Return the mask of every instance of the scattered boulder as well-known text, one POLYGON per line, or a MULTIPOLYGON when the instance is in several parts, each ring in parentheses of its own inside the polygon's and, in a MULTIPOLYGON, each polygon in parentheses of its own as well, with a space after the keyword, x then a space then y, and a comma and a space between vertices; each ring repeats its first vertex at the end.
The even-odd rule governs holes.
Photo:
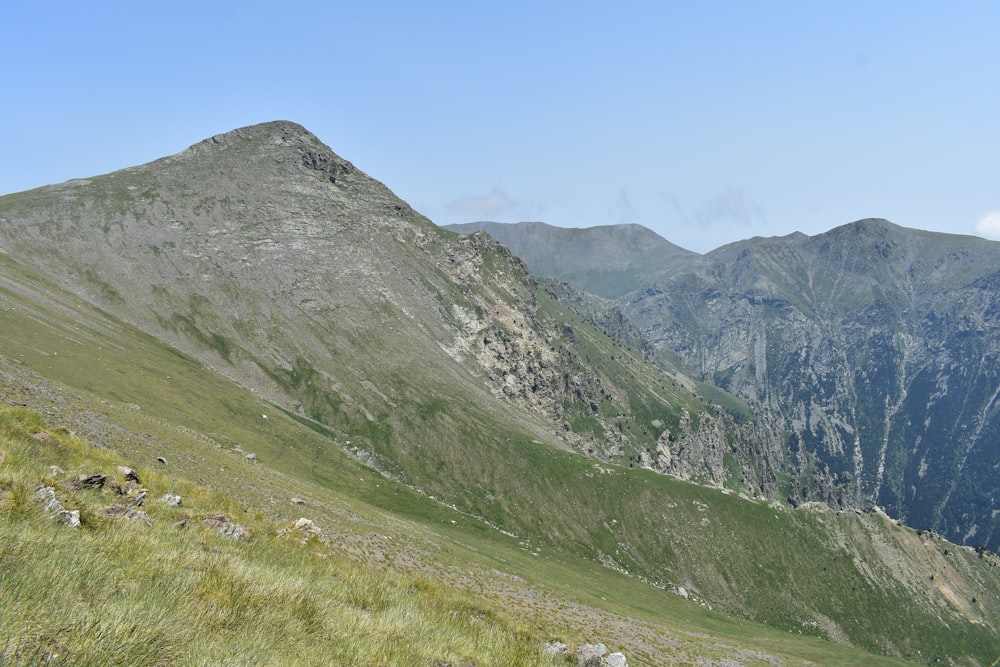
POLYGON ((306 502, 302 499, 297 497, 292 497, 290 500, 293 504, 297 504, 302 505, 306 502))
POLYGON ((158 501, 159 503, 167 505, 169 507, 177 507, 182 505, 182 497, 178 495, 168 493, 163 495, 158 501))
POLYGON ((565 660, 569 660, 571 656, 569 648, 566 644, 555 640, 544 643, 543 647, 545 654, 555 659, 565 660))
POLYGON ((256 461, 257 458, 255 453, 249 453, 245 454, 245 458, 246 458, 251 461, 256 461))
POLYGON ((49 468, 49 476, 53 477, 57 477, 66 473, 59 467, 55 465, 51 465, 49 468))
POLYGON ((323 531, 311 520, 303 517, 298 519, 294 524, 294 528, 300 531, 308 537, 319 537, 323 531))
POLYGON ((245 526, 235 523, 226 514, 207 515, 201 522, 202 525, 215 531, 224 536, 234 540, 240 540, 249 536, 250 530, 245 526))
POLYGON ((40 486, 35 493, 35 499, 42 503, 42 509, 52 514, 56 514, 56 519, 62 524, 71 528, 78 528, 80 525, 80 513, 76 510, 67 510, 56 498, 56 490, 49 486, 40 486))
POLYGON ((124 478, 128 482, 133 482, 136 484, 141 484, 141 481, 135 470, 127 466, 117 466, 117 470, 124 478))
POLYGON ((148 493, 148 490, 142 489, 135 497, 130 500, 130 505, 133 507, 141 507, 148 493))
POLYGON ((622 652, 615 652, 609 654, 604 660, 604 667, 628 667, 626 658, 622 652))
POLYGON ((118 505, 112 505, 101 511, 101 515, 111 518, 120 518, 128 521, 132 523, 141 523, 147 526, 152 526, 152 521, 144 511, 136 510, 135 508, 118 505))
POLYGON ((39 487, 36 491, 35 498, 41 502, 45 511, 56 513, 63 510, 63 507, 55 497, 55 490, 51 487, 39 487))
MULTIPOLYGON (((575 658, 577 667, 628 667, 625 655, 620 652, 608 653, 607 647, 602 643, 580 645, 575 654, 575 658)), ((560 642, 550 642, 545 645, 545 652, 555 658, 560 658, 564 660, 570 660, 569 649, 560 642)))
POLYGON ((602 658, 607 652, 605 645, 600 643, 596 644, 582 644, 577 650, 575 655, 576 661, 578 667, 602 667, 602 658))
POLYGON ((92 474, 94 475, 89 475, 77 477, 72 481, 72 485, 75 490, 88 489, 94 489, 103 487, 107 481, 107 477, 102 474, 92 474))
POLYGON ((39 487, 36 491, 34 498, 42 503, 44 511, 55 514, 60 524, 67 525, 74 528, 80 526, 80 513, 76 510, 66 510, 56 498, 54 488, 50 487, 39 487))
POLYGON ((156 459, 159 462, 164 465, 167 465, 167 460, 163 457, 161 456, 157 456, 156 459))

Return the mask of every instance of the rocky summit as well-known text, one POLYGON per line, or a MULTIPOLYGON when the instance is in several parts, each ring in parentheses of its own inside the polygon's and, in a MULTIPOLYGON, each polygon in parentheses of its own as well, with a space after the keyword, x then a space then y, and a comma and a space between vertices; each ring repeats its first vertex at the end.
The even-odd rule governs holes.
MULTIPOLYGON (((71 518, 78 497, 80 534, 97 541, 104 524, 156 531, 171 513, 185 512, 184 526, 226 538, 215 546, 229 556, 265 542, 265 512, 286 528, 304 518, 324 527, 293 542, 332 546, 364 527, 355 556, 376 568, 426 571, 518 610, 546 640, 583 647, 598 637, 615 649, 598 660, 636 665, 716 659, 772 663, 790 655, 815 664, 873 658, 985 664, 999 653, 1000 584, 991 545, 996 388, 994 338, 995 244, 904 230, 881 221, 865 221, 816 237, 751 240, 701 256, 683 251, 635 226, 575 236, 587 245, 576 268, 567 242, 558 276, 587 276, 594 294, 534 276, 514 252, 484 232, 461 234, 438 228, 304 128, 281 120, 221 134, 149 164, 0 197, 0 398, 62 422, 43 451, 34 437, 49 432, 34 416, 1 417, 0 474, 15 464, 38 468, 0 478, 0 510, 16 517, 37 488, 49 488, 71 518), (83 434, 99 450, 118 449, 159 501, 116 497, 96 480, 115 465, 90 470, 65 452, 80 445, 69 432, 83 434), (203 486, 228 491, 240 500, 205 504, 203 486), (514 585, 547 587, 527 604, 514 585), (616 256, 603 261, 598 251, 613 237, 616 256), (54 464, 77 466, 53 484, 54 464), (921 522, 948 536, 912 529, 921 522), (581 595, 599 614, 579 610, 581 595)), ((441 615, 476 627, 493 612, 449 610, 441 615)), ((327 637, 323 622, 307 614, 297 621, 327 637)), ((437 664, 481 664, 450 653, 437 664)), ((365 601, 360 616, 377 616, 382 606, 365 601)))

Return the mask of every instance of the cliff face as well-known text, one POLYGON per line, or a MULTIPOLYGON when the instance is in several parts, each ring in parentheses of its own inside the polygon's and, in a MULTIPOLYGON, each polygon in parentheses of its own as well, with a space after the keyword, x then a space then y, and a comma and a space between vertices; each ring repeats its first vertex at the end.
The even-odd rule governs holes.
POLYGON ((698 269, 659 282, 624 298, 623 311, 659 347, 675 351, 698 377, 731 391, 775 415, 788 432, 785 469, 791 476, 787 492, 797 500, 816 499, 853 506, 874 502, 913 525, 936 530, 959 542, 996 546, 1000 540, 1000 507, 995 480, 1000 463, 1000 412, 996 403, 1000 389, 1000 244, 973 238, 908 230, 880 220, 863 220, 814 237, 799 235, 739 242, 707 254, 698 269))

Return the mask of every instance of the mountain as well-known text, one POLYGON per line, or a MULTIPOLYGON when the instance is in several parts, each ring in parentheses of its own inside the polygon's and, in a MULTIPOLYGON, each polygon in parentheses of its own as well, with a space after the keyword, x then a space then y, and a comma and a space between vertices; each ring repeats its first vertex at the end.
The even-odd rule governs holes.
MULTIPOLYGON (((693 457, 681 457, 692 470, 723 469, 723 438, 733 419, 693 391, 691 381, 648 368, 567 310, 532 280, 522 262, 486 234, 468 236, 445 233, 298 125, 277 121, 216 136, 175 155, 142 166, 4 197, 0 211, 0 243, 14 260, 31 264, 73 293, 200 360, 299 415, 353 434, 354 445, 394 474, 443 496, 461 488, 468 511, 508 514, 509 508, 483 503, 482 479, 457 463, 475 458, 484 432, 518 436, 628 465, 669 437, 674 449, 690 451, 693 457), (470 477, 449 483, 438 475, 437 462, 408 444, 434 442, 451 468, 470 477)), ((770 475, 749 462, 732 483, 757 493, 767 486, 770 475)))
POLYGON ((849 505, 876 503, 914 526, 934 529, 961 543, 1000 546, 1000 501, 995 473, 1000 466, 998 397, 1000 388, 1000 244, 976 238, 905 229, 883 220, 862 220, 813 237, 798 235, 730 244, 706 255, 697 269, 654 284, 627 297, 622 309, 651 339, 677 353, 695 374, 778 414, 788 432, 789 494, 800 499, 812 498, 849 505))
POLYGON ((538 222, 522 222, 515 224, 488 222, 475 222, 465 224, 449 225, 444 228, 461 233, 484 231, 510 248, 515 255, 524 260, 532 273, 552 277, 571 284, 582 290, 608 298, 615 298, 651 282, 660 274, 692 265, 699 256, 671 243, 644 227, 635 224, 604 226, 576 229, 564 229, 538 222))
MULTIPOLYGON (((1000 587, 991 553, 965 549, 897 524, 884 516, 810 506, 794 510, 765 497, 781 485, 782 442, 772 425, 749 414, 746 403, 611 339, 569 306, 586 297, 536 281, 507 248, 485 234, 459 235, 436 227, 297 124, 277 121, 220 135, 153 163, 0 198, 0 393, 7 402, 25 404, 101 445, 170 469, 173 478, 231 492, 248 518, 265 511, 290 524, 297 509, 282 498, 308 496, 310 510, 359 538, 358 556, 383 568, 418 567, 506 600, 488 580, 533 581, 556 597, 509 604, 547 633, 582 635, 605 628, 635 648, 635 665, 703 658, 854 664, 863 651, 923 661, 946 655, 965 664, 985 664, 1000 651, 994 619, 1000 617, 1000 587), (673 469, 703 486, 658 473, 673 469)), ((1 482, 3 508, 44 479, 49 465, 39 457, 30 478, 1 482)), ((3 466, 25 461, 36 429, 0 457, 3 466)))
MULTIPOLYGON (((995 479, 1000 463, 997 439, 1000 434, 998 355, 1000 244, 977 238, 906 229, 883 220, 862 220, 813 237, 801 234, 736 242, 685 262, 663 261, 670 271, 650 272, 646 283, 604 308, 639 331, 646 344, 676 356, 690 374, 748 401, 759 417, 787 432, 782 462, 774 464, 783 479, 781 495, 797 502, 816 500, 847 507, 880 506, 911 525, 941 532, 959 543, 1000 547, 1000 500, 995 479)), ((586 275, 574 278, 579 289, 601 281, 603 274, 583 243, 586 275)), ((573 255, 578 229, 550 232, 562 255, 573 255)), ((542 275, 560 277, 552 266, 538 260, 542 275)), ((492 231, 500 238, 511 237, 514 225, 492 231)), ((613 250, 608 261, 629 263, 613 250)))

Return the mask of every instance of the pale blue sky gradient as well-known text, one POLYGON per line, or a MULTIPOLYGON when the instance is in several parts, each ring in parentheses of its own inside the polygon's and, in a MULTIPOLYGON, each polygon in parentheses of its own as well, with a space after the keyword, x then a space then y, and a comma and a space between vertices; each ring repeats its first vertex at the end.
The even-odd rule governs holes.
POLYGON ((627 222, 643 224, 683 247, 702 252, 748 236, 821 232, 862 217, 884 217, 904 226, 1000 238, 1000 2, 436 2, 29 2, 14 1, 2 10, 0 52, 5 92, 0 110, 0 192, 5 193, 148 162, 235 127, 276 119, 297 121, 437 223, 533 220, 578 227, 627 222))

